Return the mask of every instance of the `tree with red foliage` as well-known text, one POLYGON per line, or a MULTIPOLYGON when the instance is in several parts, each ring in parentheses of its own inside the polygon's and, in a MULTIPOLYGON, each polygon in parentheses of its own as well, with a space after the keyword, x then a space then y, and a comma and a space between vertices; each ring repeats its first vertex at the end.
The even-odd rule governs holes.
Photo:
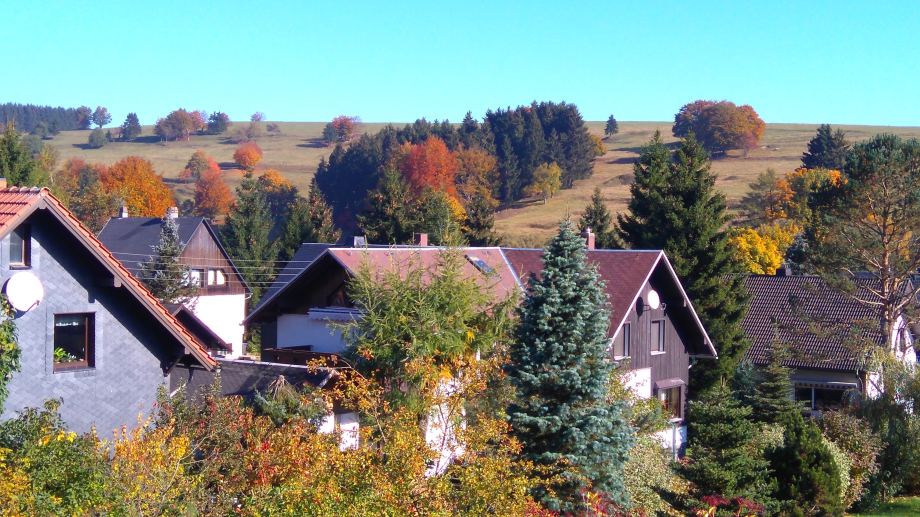
POLYGON ((230 204, 232 199, 229 187, 221 176, 221 170, 217 163, 210 159, 207 169, 201 173, 200 177, 196 183, 195 194, 196 213, 209 219, 228 214, 230 204))
POLYGON ((196 110, 188 113, 192 123, 192 129, 199 133, 203 132, 208 126, 208 115, 206 111, 202 110, 196 110))
POLYGON ((457 160, 447 147, 443 140, 437 137, 430 137, 425 142, 412 146, 400 165, 400 169, 408 182, 417 194, 428 188, 447 193, 452 196, 456 196, 456 189, 455 180, 458 168, 457 160))
POLYGON ((256 142, 249 141, 240 145, 233 155, 234 161, 243 169, 252 172, 262 157, 262 151, 256 142))

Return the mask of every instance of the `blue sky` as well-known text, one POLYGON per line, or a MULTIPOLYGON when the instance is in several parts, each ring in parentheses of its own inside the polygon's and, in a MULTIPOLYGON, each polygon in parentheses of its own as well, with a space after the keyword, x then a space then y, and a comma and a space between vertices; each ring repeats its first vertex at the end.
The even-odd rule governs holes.
POLYGON ((66 106, 105 105, 119 124, 131 110, 147 125, 176 108, 226 111, 234 120, 246 120, 253 111, 263 111, 271 121, 325 121, 341 114, 361 116, 365 122, 409 121, 422 117, 460 121, 468 109, 480 119, 486 110, 545 100, 574 102, 587 120, 602 120, 612 113, 620 120, 670 120, 682 104, 701 98, 751 104, 767 122, 893 125, 920 125, 920 35, 920 2, 771 1, 755 5, 750 2, 618 2, 599 2, 352 2, 203 2, 6 2, 0 16, 0 100, 66 106))

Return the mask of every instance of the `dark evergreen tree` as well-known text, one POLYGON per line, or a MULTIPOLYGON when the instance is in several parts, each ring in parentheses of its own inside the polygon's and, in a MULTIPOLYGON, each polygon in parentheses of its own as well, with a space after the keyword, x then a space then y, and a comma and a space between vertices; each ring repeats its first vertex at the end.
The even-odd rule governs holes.
POLYGON ((225 248, 232 259, 245 266, 241 273, 254 293, 249 303, 254 306, 274 276, 274 262, 277 257, 276 244, 269 239, 269 233, 272 229, 273 223, 265 196, 251 172, 247 172, 243 177, 241 185, 236 188, 237 199, 225 221, 221 234, 225 248))
POLYGON ((516 401, 507 410, 514 435, 521 441, 523 458, 544 466, 564 480, 554 488, 555 498, 543 486, 534 495, 552 509, 573 512, 584 511, 585 490, 601 492, 615 503, 625 503, 625 492, 621 472, 633 442, 632 430, 623 415, 624 404, 607 400, 612 365, 607 359, 609 311, 603 284, 594 268, 586 263, 585 241, 577 234, 572 221, 563 221, 557 235, 546 249, 543 258, 544 268, 540 277, 530 279, 527 293, 517 312, 519 324, 515 330, 507 373, 517 392, 516 401))
POLYGON ((766 171, 760 173, 756 181, 748 184, 750 191, 743 196, 740 203, 740 211, 747 223, 754 227, 768 222, 767 217, 767 211, 771 204, 770 195, 776 187, 777 178, 776 171, 769 167, 766 171))
POLYGON ((730 379, 750 343, 740 326, 747 306, 747 296, 738 264, 725 226, 731 219, 724 194, 715 189, 716 176, 711 173, 709 154, 695 139, 692 134, 682 140, 673 160, 670 152, 661 140, 661 132, 657 132, 634 167, 635 180, 630 188, 629 215, 618 215, 618 235, 631 249, 660 249, 665 251, 702 320, 719 354, 719 361, 701 362, 691 370, 692 387, 699 392, 713 386, 721 379, 730 379))
POLYGON ((781 423, 785 429, 783 446, 766 451, 775 482, 774 496, 780 503, 783 515, 831 516, 835 517, 844 515, 842 499, 843 488, 838 465, 818 427, 811 421, 806 422, 801 414, 794 412, 785 414, 781 423))
POLYGON ((289 205, 285 223, 280 242, 279 260, 289 261, 302 243, 336 243, 342 234, 336 229, 332 217, 332 211, 326 202, 314 179, 311 183, 310 191, 307 199, 299 198, 293 203, 289 205))
POLYGON ((122 126, 122 139, 126 141, 132 141, 141 135, 142 129, 137 116, 136 113, 129 113, 126 118, 122 126))
POLYGON ((578 226, 580 232, 584 232, 588 227, 595 235, 595 245, 597 249, 622 249, 623 247, 615 231, 615 227, 610 213, 604 201, 599 187, 597 187, 592 195, 590 204, 586 208, 580 219, 578 226))
POLYGON ((384 174, 377 189, 368 193, 367 208, 363 214, 359 216, 359 227, 365 232, 368 242, 380 244, 402 244, 410 241, 419 224, 419 218, 414 197, 408 184, 397 170, 389 169, 384 174))
POLYGON ((477 120, 472 117, 472 113, 468 111, 463 120, 459 129, 460 142, 467 148, 471 148, 480 146, 481 134, 480 125, 477 120))
POLYGON ((608 137, 618 133, 618 124, 616 120, 612 114, 609 117, 605 126, 605 135, 608 137))
POLYGON ((807 152, 803 154, 802 161, 803 166, 808 169, 823 168, 837 170, 843 170, 846 165, 847 155, 850 149, 850 143, 846 140, 844 132, 838 128, 836 132, 832 133, 830 124, 822 124, 818 129, 816 135, 807 145, 807 152))
POLYGON ((208 122, 208 131, 212 134, 220 134, 226 131, 230 124, 229 116, 221 112, 217 111, 210 114, 208 122))
POLYGON ((6 126, 0 139, 0 177, 6 178, 10 186, 18 186, 25 185, 37 167, 31 151, 26 144, 22 142, 21 135, 14 122, 9 122, 6 126))
POLYGON ((502 238, 494 232, 494 209, 490 200, 480 195, 473 198, 466 206, 467 218, 463 230, 463 234, 470 246, 496 246, 501 245, 502 238))
POLYGON ((687 462, 679 466, 680 475, 694 484, 693 497, 698 500, 708 495, 721 495, 726 498, 741 497, 763 503, 767 501, 770 492, 768 464, 754 444, 760 429, 753 421, 751 408, 742 406, 726 386, 718 385, 701 400, 690 402, 688 412, 688 437, 687 462))
POLYGON ((501 191, 502 199, 506 202, 512 202, 521 198, 521 192, 523 187, 521 183, 521 172, 517 157, 513 150, 513 147, 510 140, 505 139, 500 147, 499 158, 499 171, 501 179, 501 191))
POLYGON ((770 354, 770 363, 757 372, 758 381, 755 387, 754 393, 750 400, 756 420, 763 423, 772 424, 782 423, 788 414, 799 413, 803 410, 802 404, 794 401, 794 384, 791 379, 791 369, 783 365, 783 360, 788 358, 788 347, 782 343, 774 342, 770 354))
POLYGON ((199 294, 199 286, 194 283, 190 276, 190 266, 180 263, 180 257, 186 245, 179 239, 178 225, 175 219, 167 217, 162 220, 160 237, 158 244, 152 247, 153 254, 148 261, 142 264, 139 277, 153 295, 162 303, 174 303, 190 305, 199 294))
POLYGON ((31 132, 38 124, 43 123, 47 125, 52 136, 58 134, 62 129, 67 130, 78 129, 78 117, 77 110, 73 108, 42 106, 27 104, 5 103, 0 105, 0 126, 14 121, 20 129, 26 132, 31 132))

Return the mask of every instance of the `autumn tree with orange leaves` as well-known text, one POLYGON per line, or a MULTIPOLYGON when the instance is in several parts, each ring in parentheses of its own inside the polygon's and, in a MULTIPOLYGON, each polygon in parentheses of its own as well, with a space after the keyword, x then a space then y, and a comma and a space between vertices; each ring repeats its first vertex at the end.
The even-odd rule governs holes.
POLYGON ((675 116, 675 122, 672 128, 673 135, 682 139, 690 133, 695 133, 697 140, 712 154, 724 154, 731 149, 751 149, 762 138, 766 125, 750 105, 737 106, 729 101, 715 102, 711 101, 699 100, 683 106, 675 116))
POLYGON ((457 163, 456 186, 459 197, 467 203, 479 197, 486 199, 493 207, 499 203, 493 197, 497 189, 499 178, 498 163, 497 159, 486 151, 478 148, 463 148, 454 153, 457 163))
POLYGON ((250 141, 240 145, 233 155, 234 161, 243 169, 251 173, 262 158, 262 151, 258 144, 250 141))
POLYGON ((129 156, 104 169, 99 176, 99 182, 103 187, 105 191, 119 198, 128 209, 129 215, 137 217, 163 217, 167 209, 175 203, 173 193, 169 187, 164 183, 162 175, 156 173, 151 162, 136 156, 129 156))
POLYGON ((196 213, 209 219, 228 213, 232 197, 229 187, 221 176, 221 169, 215 161, 209 158, 208 166, 201 174, 196 183, 195 196, 196 213))
POLYGON ((444 192, 452 196, 456 196, 456 176, 458 168, 457 159, 440 138, 430 137, 421 144, 413 145, 401 163, 400 168, 405 178, 417 194, 429 188, 437 191, 444 192))

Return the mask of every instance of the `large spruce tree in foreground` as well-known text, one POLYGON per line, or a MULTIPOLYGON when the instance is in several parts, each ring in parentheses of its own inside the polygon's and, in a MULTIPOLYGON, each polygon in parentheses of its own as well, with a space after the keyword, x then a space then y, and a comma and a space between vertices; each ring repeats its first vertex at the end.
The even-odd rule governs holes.
POLYGON ((747 297, 741 275, 733 275, 741 270, 725 226, 731 219, 724 194, 715 189, 716 175, 711 172, 709 154, 696 140, 692 133, 683 139, 673 155, 662 141, 660 132, 656 132, 634 167, 635 180, 630 189, 629 215, 618 215, 618 234, 631 249, 659 249, 665 251, 702 320, 719 354, 719 361, 702 361, 691 370, 692 387, 698 392, 712 387, 721 379, 730 379, 749 344, 740 325, 746 309, 747 297))
POLYGON ((515 331, 507 372, 517 392, 517 400, 507 411, 514 434, 522 443, 522 457, 548 468, 548 474, 559 476, 560 482, 537 490, 536 497, 555 510, 578 512, 583 510, 588 491, 598 492, 615 503, 625 503, 625 494, 621 472, 633 441, 632 430, 622 415, 623 403, 607 400, 612 365, 607 359, 609 312, 603 285, 595 269, 586 264, 585 241, 577 234, 572 221, 565 221, 543 255, 544 268, 540 278, 531 279, 527 294, 518 310, 519 324, 515 331))
POLYGON ((153 246, 152 251, 157 254, 141 265, 141 269, 138 276, 150 291, 153 296, 163 303, 170 303, 189 304, 198 296, 199 288, 191 279, 189 266, 180 263, 180 256, 185 246, 180 240, 178 232, 178 225, 175 219, 167 217, 162 220, 160 237, 157 245, 153 246))

